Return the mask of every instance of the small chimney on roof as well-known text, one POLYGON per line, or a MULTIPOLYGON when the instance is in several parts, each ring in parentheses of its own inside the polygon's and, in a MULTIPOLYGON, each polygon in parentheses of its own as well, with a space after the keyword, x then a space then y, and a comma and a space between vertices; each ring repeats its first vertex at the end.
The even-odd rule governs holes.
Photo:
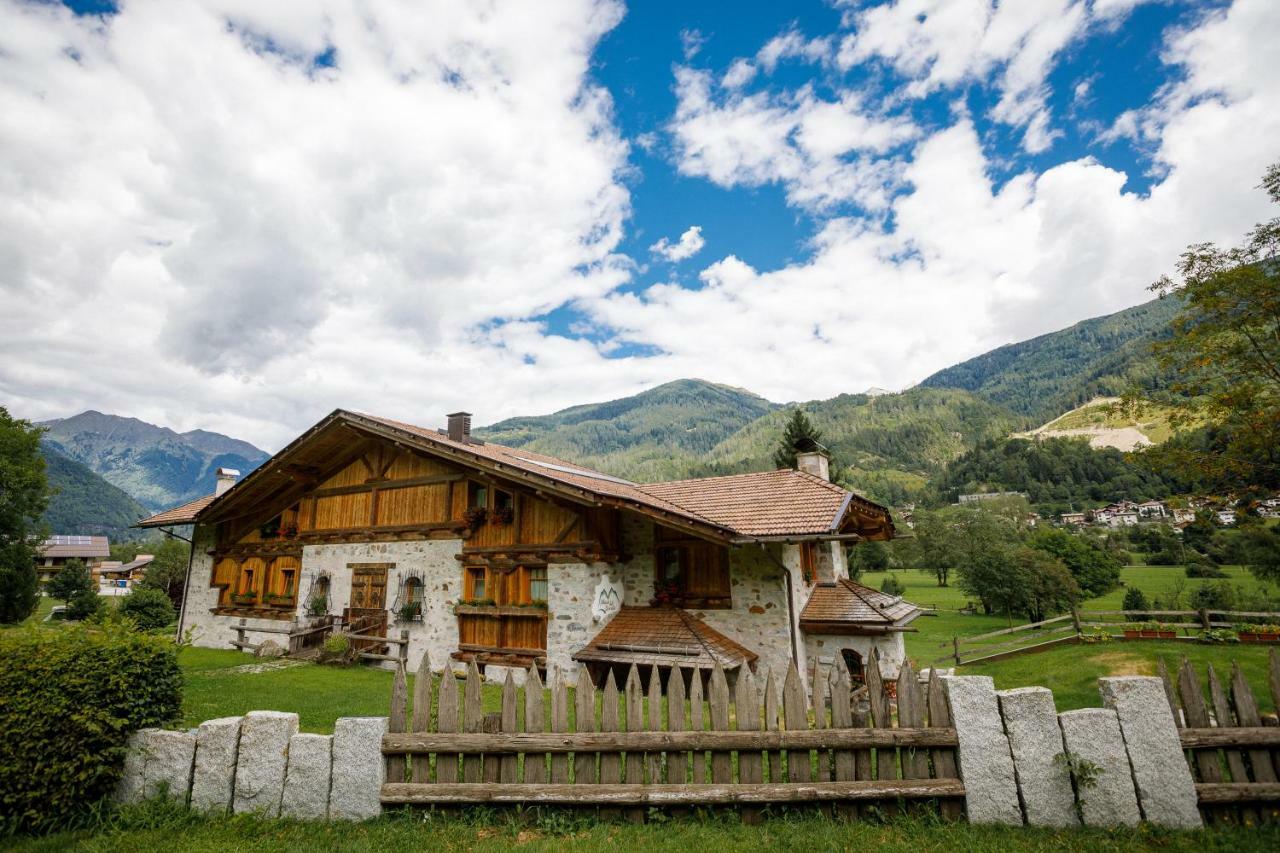
POLYGON ((471 412, 457 412, 447 415, 447 436, 450 440, 461 443, 470 443, 471 412))
POLYGON ((824 450, 816 449, 797 453, 796 460, 798 470, 802 471, 829 481, 829 456, 824 450))
POLYGON ((230 489, 237 481, 240 475, 239 471, 235 469, 225 468, 219 467, 216 472, 215 496, 220 496, 230 489))

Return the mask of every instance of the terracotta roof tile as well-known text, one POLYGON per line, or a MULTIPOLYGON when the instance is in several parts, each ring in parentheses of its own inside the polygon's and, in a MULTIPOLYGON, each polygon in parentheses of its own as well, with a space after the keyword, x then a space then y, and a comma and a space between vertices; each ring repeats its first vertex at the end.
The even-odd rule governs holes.
POLYGON ((773 471, 649 484, 641 487, 648 493, 665 499, 746 536, 831 533, 835 529, 849 493, 837 486, 811 474, 787 469, 773 471))
POLYGON ((156 527, 193 524, 199 512, 213 502, 215 495, 208 495, 149 517, 136 523, 133 527, 156 527))
POLYGON ((903 625, 920 614, 918 606, 904 600, 899 596, 892 596, 848 579, 843 579, 834 583, 823 583, 815 586, 801 614, 801 623, 829 623, 838 622, 871 626, 903 625))
POLYGON ((623 607, 603 629, 582 649, 573 655, 574 660, 625 664, 630 663, 705 669, 712 669, 717 661, 727 670, 757 661, 758 655, 712 628, 684 610, 666 607, 623 607))

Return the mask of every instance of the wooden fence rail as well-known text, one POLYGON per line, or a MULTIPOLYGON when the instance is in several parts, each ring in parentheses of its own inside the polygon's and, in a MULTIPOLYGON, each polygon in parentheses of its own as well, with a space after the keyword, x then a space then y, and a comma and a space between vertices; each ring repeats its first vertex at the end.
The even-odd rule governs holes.
POLYGON ((1280 656, 1273 647, 1268 659, 1268 680, 1273 713, 1263 714, 1239 666, 1235 663, 1225 684, 1210 664, 1204 683, 1188 660, 1184 658, 1174 679, 1161 659, 1159 672, 1192 772, 1202 813, 1207 822, 1248 824, 1280 820, 1280 720, 1280 656))
POLYGON ((706 678, 694 671, 672 668, 664 685, 656 667, 649 668, 647 685, 634 665, 620 690, 611 673, 599 692, 585 677, 573 692, 555 671, 545 692, 536 667, 529 670, 522 700, 509 672, 501 690, 501 711, 483 713, 480 672, 472 661, 460 695, 453 674, 435 676, 425 655, 415 679, 411 711, 404 667, 396 670, 388 728, 381 747, 388 765, 380 799, 385 804, 531 803, 601 807, 603 815, 643 819, 645 806, 740 805, 744 821, 758 820, 760 807, 772 803, 833 803, 839 815, 854 816, 869 803, 893 809, 899 801, 922 801, 948 819, 960 816, 965 791, 956 764, 957 737, 936 675, 924 689, 908 664, 897 681, 896 726, 876 659, 867 667, 867 703, 856 703, 847 671, 840 665, 813 678, 812 692, 806 696, 793 663, 779 690, 771 672, 759 677, 741 669, 732 686, 719 666, 706 678))
POLYGON ((956 636, 938 646, 949 653, 935 663, 961 665, 1046 650, 1057 645, 1077 642, 1086 635, 1086 629, 1122 629, 1126 624, 1158 620, 1167 628, 1186 633, 1233 627, 1240 622, 1263 620, 1280 623, 1280 612, 1227 611, 1212 609, 1190 610, 1147 610, 1137 611, 1113 610, 1074 610, 1067 614, 1040 621, 970 636, 956 636), (1164 621, 1171 619, 1191 620, 1174 622, 1164 621))

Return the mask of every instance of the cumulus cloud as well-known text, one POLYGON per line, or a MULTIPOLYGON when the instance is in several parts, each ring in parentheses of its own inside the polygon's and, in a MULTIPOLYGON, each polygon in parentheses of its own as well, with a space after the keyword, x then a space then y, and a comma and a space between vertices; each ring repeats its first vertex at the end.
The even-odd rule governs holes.
POLYGON ((671 243, 665 236, 650 247, 650 252, 664 258, 670 262, 676 262, 688 259, 699 252, 705 246, 705 239, 702 235, 702 227, 694 224, 681 234, 677 242, 671 243))
POLYGON ((3 0, 0 11, 0 295, 0 391, 19 412, 42 417, 90 403, 175 424, 232 429, 266 442, 284 437, 283 423, 341 404, 423 415, 459 398, 444 365, 454 361, 492 378, 522 356, 504 345, 503 324, 543 313, 573 299, 604 294, 631 275, 615 252, 630 205, 620 178, 629 151, 612 124, 610 96, 587 77, 593 47, 623 14, 613 2, 499 3, 484 11, 448 3, 426 16, 410 6, 367 6, 342 0, 261 3, 231 0, 128 4, 106 18, 77 17, 61 6, 3 0))

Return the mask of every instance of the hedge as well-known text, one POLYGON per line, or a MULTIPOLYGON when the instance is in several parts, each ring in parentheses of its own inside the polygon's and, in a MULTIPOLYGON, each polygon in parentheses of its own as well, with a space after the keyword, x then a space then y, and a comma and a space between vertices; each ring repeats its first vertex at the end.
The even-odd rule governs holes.
POLYGON ((173 723, 181 717, 182 678, 173 642, 120 627, 69 626, 55 630, 36 627, 0 632, 0 835, 73 827, 84 820, 113 789, 121 772, 128 735, 136 729, 173 723))

